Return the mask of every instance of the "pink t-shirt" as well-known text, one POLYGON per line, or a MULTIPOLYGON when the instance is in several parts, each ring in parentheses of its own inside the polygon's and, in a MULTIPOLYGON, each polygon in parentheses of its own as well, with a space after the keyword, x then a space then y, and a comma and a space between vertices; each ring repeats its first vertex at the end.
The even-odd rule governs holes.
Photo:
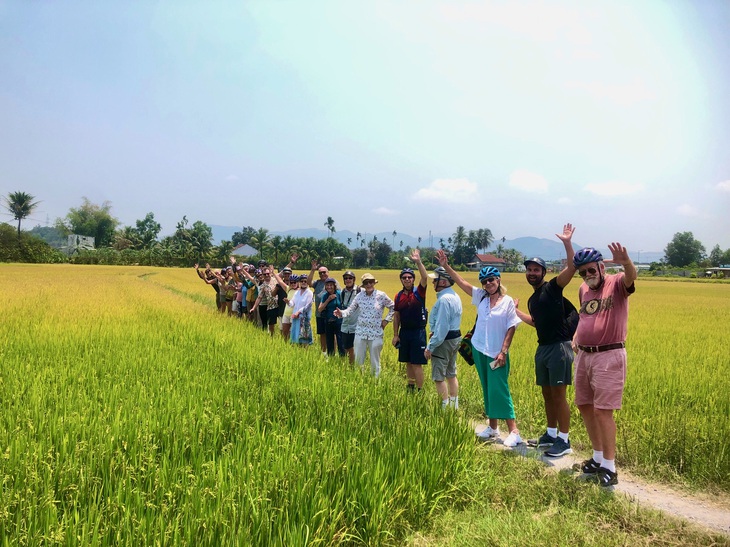
POLYGON ((636 290, 633 286, 628 290, 624 284, 624 273, 612 275, 606 275, 603 285, 597 290, 591 290, 584 282, 579 289, 580 309, 580 318, 574 340, 577 344, 587 346, 598 346, 626 341, 628 317, 628 297, 636 290))

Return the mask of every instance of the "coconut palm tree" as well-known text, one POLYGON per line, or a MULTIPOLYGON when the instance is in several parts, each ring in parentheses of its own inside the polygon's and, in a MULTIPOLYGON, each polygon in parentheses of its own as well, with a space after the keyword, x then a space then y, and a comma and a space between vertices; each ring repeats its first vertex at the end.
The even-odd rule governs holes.
POLYGON ((20 237, 21 227, 21 221, 29 216, 39 203, 38 201, 34 201, 36 197, 24 192, 11 192, 5 199, 5 207, 13 216, 14 220, 18 220, 18 227, 17 229, 18 237, 20 237))
POLYGON ((395 229, 392 233, 393 238, 392 243, 392 247, 394 247, 394 243, 396 235, 397 235, 397 231, 395 229))
POLYGON ((328 216, 326 221, 324 224, 327 228, 330 234, 329 238, 330 237, 332 237, 335 232, 334 221, 332 217, 328 216))

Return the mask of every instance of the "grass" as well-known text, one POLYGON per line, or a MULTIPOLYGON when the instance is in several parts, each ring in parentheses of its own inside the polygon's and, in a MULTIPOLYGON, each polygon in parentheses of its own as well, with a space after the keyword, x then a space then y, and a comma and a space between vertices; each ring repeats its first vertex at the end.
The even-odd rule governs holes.
MULTIPOLYGON (((431 384, 424 398, 407 397, 393 348, 384 349, 384 373, 379 382, 336 360, 324 361, 315 348, 305 351, 213 311, 213 292, 189 270, 132 267, 40 266, 2 265, 0 271, 1 286, 22 289, 28 279, 38 280, 32 292, 5 289, 0 296, 4 316, 0 329, 0 544, 131 545, 176 544, 193 545, 442 544, 505 543, 527 537, 553 544, 569 536, 579 545, 610 537, 617 544, 649 542, 649 538, 689 545, 720 540, 661 520, 587 486, 545 473, 537 464, 486 451, 476 445, 465 419, 480 416, 480 398, 474 370, 460 366, 462 415, 440 412, 431 384)), ((522 326, 515 340, 513 387, 522 430, 540 429, 539 394, 530 379, 534 334, 522 326)), ((398 277, 394 272, 378 272, 379 287, 394 295, 398 277)), ((698 462, 693 459, 676 473, 701 483, 702 475, 688 475, 698 462)), ((700 404, 727 404, 726 389, 700 404)), ((473 307, 465 306, 464 328, 473 320, 473 307)), ((718 458, 718 473, 727 473, 726 459, 718 458)), ((722 295, 710 299, 716 304, 727 303, 722 295)), ((516 277, 508 282, 517 289, 521 280, 516 277)), ((624 464, 642 468, 628 459, 624 464)))

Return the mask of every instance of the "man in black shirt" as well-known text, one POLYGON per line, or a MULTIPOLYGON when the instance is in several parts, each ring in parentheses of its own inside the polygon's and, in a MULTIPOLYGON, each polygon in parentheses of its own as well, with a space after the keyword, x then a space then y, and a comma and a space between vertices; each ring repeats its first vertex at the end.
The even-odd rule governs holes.
POLYGON ((535 356, 536 384, 541 386, 547 419, 547 431, 538 439, 527 442, 533 446, 549 448, 544 452, 546 456, 558 457, 572 452, 568 436, 570 424, 570 411, 566 395, 567 385, 572 384, 572 374, 573 352, 571 346, 572 337, 577 323, 577 313, 574 306, 563 295, 563 290, 572 279, 576 271, 573 262, 572 236, 574 229, 571 224, 565 224, 563 234, 555 234, 564 244, 567 258, 566 266, 557 277, 545 282, 546 264, 540 257, 530 258, 524 262, 526 269, 526 279, 535 291, 528 301, 528 315, 517 308, 517 314, 524 323, 536 328, 538 339, 538 346, 535 356))

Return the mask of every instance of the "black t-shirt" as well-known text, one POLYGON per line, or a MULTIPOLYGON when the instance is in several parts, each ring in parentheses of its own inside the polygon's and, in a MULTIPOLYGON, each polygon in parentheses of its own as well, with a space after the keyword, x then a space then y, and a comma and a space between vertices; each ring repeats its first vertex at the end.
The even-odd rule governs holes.
POLYGON ((275 290, 273 294, 278 295, 277 314, 278 317, 283 317, 287 304, 283 301, 287 296, 287 292, 277 283, 275 290))
POLYGON ((566 316, 570 310, 566 309, 563 303, 563 289, 557 282, 557 277, 554 277, 537 289, 528 300, 528 310, 534 322, 538 337, 538 345, 545 345, 559 342, 570 341, 572 337, 566 316))

